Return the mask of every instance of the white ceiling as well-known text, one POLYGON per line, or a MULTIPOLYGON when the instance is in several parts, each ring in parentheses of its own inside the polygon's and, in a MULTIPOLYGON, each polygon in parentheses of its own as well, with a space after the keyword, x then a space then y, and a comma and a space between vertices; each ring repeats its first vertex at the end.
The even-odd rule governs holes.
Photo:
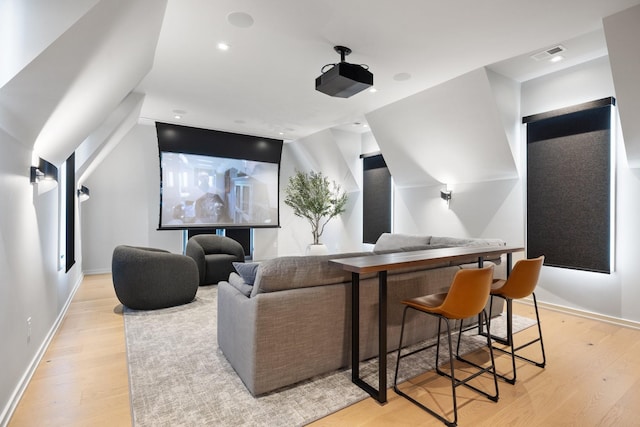
POLYGON ((392 0, 316 0, 312 2, 299 0, 168 0, 152 69, 135 90, 147 94, 140 115, 145 119, 285 139, 297 139, 330 127, 360 131, 367 129, 352 123, 365 123, 364 114, 478 68, 490 65, 493 70, 518 80, 525 80, 552 70, 606 54, 602 25, 602 18, 640 3, 636 0, 542 0, 534 2, 521 0, 459 1, 392 0), (375 93, 363 92, 346 99, 330 97, 315 90, 314 82, 324 64, 339 62, 339 56, 332 48, 342 44, 354 50, 346 62, 367 64, 374 75, 375 93), (533 61, 529 55, 558 44, 566 46, 567 62, 556 64, 533 61), (245 29, 231 24, 227 18, 232 12, 243 12, 253 17, 253 25, 245 29), (232 47, 226 52, 215 48, 220 40, 229 43, 232 47), (410 74, 409 80, 397 80, 400 73, 410 74), (184 111, 180 120, 174 118, 176 110, 184 111))

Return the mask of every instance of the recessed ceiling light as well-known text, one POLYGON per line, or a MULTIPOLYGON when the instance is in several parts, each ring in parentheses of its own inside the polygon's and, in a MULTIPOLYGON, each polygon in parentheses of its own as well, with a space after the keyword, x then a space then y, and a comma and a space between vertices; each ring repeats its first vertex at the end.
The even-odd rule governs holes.
POLYGON ((372 93, 376 93, 377 91, 378 90, 374 87, 373 87, 369 89, 369 92, 372 93))
POLYGON ((220 50, 225 51, 229 50, 230 46, 230 45, 224 42, 220 42, 217 44, 217 48, 220 50))
POLYGON ((553 63, 554 63, 562 61, 565 58, 561 55, 555 55, 548 60, 553 63))
POLYGON ((180 119, 184 116, 183 115, 187 114, 187 111, 180 109, 175 109, 173 110, 174 116, 172 116, 176 119, 180 119))
POLYGON ((405 81, 411 79, 411 74, 407 73, 399 73, 393 76, 393 78, 394 80, 399 81, 405 81))
POLYGON ((241 28, 247 28, 251 27, 254 23, 252 16, 246 13, 242 12, 233 12, 227 15, 227 21, 232 25, 241 28))

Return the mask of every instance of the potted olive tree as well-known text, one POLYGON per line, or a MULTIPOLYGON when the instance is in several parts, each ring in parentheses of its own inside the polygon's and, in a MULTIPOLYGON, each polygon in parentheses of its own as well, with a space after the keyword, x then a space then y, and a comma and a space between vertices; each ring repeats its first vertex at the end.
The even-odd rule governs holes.
MULTIPOLYGON (((293 209, 296 216, 307 219, 311 226, 313 238, 313 245, 323 246, 320 242, 320 238, 327 223, 333 218, 344 212, 347 201, 347 194, 334 182, 330 183, 329 179, 320 172, 312 172, 305 173, 297 170, 294 175, 290 177, 285 192, 286 197, 284 202, 293 209)), ((326 249, 315 249, 311 246, 307 253, 327 253, 326 249)))

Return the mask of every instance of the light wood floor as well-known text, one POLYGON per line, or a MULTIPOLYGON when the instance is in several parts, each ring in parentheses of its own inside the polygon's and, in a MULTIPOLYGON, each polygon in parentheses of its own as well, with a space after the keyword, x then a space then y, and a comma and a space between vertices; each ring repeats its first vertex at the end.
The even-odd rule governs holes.
MULTIPOLYGON (((640 331, 542 309, 541 313, 548 365, 543 369, 518 361, 518 380, 515 386, 500 382, 500 399, 496 404, 459 386, 459 426, 640 426, 640 331)), ((131 426, 126 358, 121 307, 115 297, 110 275, 86 276, 75 297, 66 316, 9 423, 9 427, 34 426, 131 426)), ((437 420, 391 391, 387 405, 379 405, 372 399, 367 399, 312 424, 312 426, 443 426, 437 420)), ((409 392, 427 402, 435 400, 437 406, 451 416, 450 391, 448 383, 428 373, 411 382, 424 388, 409 385, 409 392)), ((513 304, 517 314, 534 317, 532 307, 521 304, 513 304)), ((498 356, 498 369, 504 371, 509 365, 506 355, 498 356)), ((531 329, 516 336, 523 341, 531 329)), ((477 358, 483 358, 486 354, 478 353, 477 358)), ((479 386, 486 386, 484 379, 479 386)))

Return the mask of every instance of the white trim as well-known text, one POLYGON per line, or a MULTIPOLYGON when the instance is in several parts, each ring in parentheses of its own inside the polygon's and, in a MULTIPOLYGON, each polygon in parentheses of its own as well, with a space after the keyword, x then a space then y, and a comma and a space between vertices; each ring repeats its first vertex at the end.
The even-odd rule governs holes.
POLYGON ((104 268, 100 269, 88 270, 83 270, 83 275, 94 275, 105 274, 109 274, 111 273, 111 269, 109 268, 104 268))
MULTIPOLYGON (((538 307, 553 311, 576 316, 603 322, 633 329, 640 330, 640 322, 615 317, 573 308, 550 303, 538 301, 538 307)), ((533 306, 533 301, 531 297, 517 300, 517 301, 525 304, 533 306)))
POLYGON ((4 427, 7 426, 38 366, 45 354, 52 340, 59 328, 67 312, 71 302, 84 278, 82 273, 73 288, 66 302, 48 333, 22 377, 11 396, 7 404, 0 415, 0 426, 4 427))

